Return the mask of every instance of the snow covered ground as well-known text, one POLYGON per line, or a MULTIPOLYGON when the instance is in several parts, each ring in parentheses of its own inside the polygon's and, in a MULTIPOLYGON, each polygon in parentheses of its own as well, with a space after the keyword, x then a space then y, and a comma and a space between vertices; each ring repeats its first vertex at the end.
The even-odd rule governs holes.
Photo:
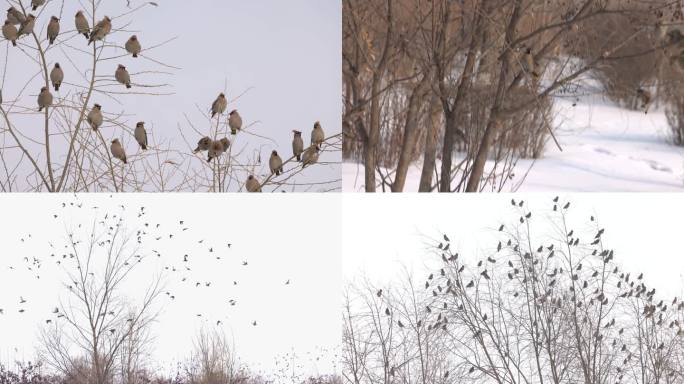
MULTIPOLYGON (((556 135, 563 149, 562 153, 552 141, 548 143, 543 157, 536 160, 520 160, 516 166, 515 177, 507 186, 508 191, 535 192, 541 191, 610 192, 673 191, 684 191, 684 149, 668 143, 668 127, 664 111, 655 108, 647 113, 628 110, 594 99, 579 102, 574 108, 571 100, 557 100, 554 107, 556 114, 556 135)), ((345 163, 343 167, 343 188, 345 192, 364 191, 363 164, 345 163)), ((420 178, 421 164, 414 164, 409 171, 405 192, 417 192, 420 178)))

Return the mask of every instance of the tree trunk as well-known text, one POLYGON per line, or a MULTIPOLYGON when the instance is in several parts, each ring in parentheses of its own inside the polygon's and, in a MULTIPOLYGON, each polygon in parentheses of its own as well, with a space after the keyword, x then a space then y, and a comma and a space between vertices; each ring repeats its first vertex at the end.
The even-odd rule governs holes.
POLYGON ((501 69, 498 81, 497 90, 491 110, 489 120, 477 152, 466 187, 466 192, 478 192, 480 181, 482 179, 487 158, 495 136, 500 126, 500 121, 499 110, 503 102, 504 96, 511 58, 511 44, 515 33, 515 29, 521 17, 521 0, 516 0, 514 9, 508 24, 505 38, 504 51, 501 57, 501 69))
POLYGON ((403 141, 399 158, 394 181, 392 185, 392 192, 402 192, 405 185, 408 169, 411 163, 413 150, 418 135, 417 128, 420 111, 421 102, 424 98, 429 79, 426 74, 421 81, 414 87, 409 98, 406 117, 405 119, 403 141))
POLYGON ((427 115, 427 123, 428 131, 426 137, 421 176, 419 187, 419 192, 432 192, 433 172, 435 165, 437 146, 437 139, 439 130, 441 107, 439 100, 436 96, 433 96, 430 107, 429 117, 427 115))
POLYGON ((377 165, 377 146, 379 141, 380 131, 380 96, 377 94, 380 87, 380 76, 376 75, 372 83, 371 94, 377 96, 374 96, 371 102, 370 113, 370 120, 368 132, 368 138, 364 150, 365 192, 376 192, 376 186, 375 169, 377 165))

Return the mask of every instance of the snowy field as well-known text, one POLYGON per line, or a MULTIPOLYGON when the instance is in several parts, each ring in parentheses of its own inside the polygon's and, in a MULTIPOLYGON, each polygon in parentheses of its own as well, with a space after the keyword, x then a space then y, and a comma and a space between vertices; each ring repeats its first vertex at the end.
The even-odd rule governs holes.
MULTIPOLYGON (((538 192, 548 191, 609 192, 684 191, 684 149, 668 143, 668 126, 663 109, 655 108, 647 113, 632 111, 594 100, 579 103, 574 108, 570 100, 557 100, 555 104, 556 126, 556 135, 563 149, 562 153, 551 140, 547 143, 544 156, 538 160, 526 159, 520 160, 516 166, 515 177, 506 187, 505 191, 538 192)), ((343 191, 348 192, 362 192, 364 188, 363 164, 345 163, 343 167, 343 191)), ((416 163, 409 170, 405 192, 417 192, 422 164, 416 163)))

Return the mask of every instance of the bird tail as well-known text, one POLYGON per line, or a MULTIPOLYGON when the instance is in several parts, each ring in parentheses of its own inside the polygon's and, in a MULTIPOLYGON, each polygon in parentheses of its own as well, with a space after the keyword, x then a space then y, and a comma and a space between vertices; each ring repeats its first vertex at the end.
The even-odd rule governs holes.
POLYGON ((88 39, 90 38, 90 37, 88 32, 84 32, 83 34, 87 40, 88 39))
POLYGON ((135 53, 131 56, 133 56, 133 58, 137 58, 139 56, 135 53))
POLYGON ((142 150, 147 150, 147 145, 143 144, 141 146, 142 150))
POLYGON ((296 156, 297 162, 301 162, 301 154, 299 154, 296 156))
POLYGON ((43 108, 44 107, 39 107, 38 112, 41 112, 43 108))
POLYGON ((37 10, 38 6, 33 6, 32 10, 35 11, 37 10))
POLYGON ((216 112, 212 112, 211 118, 215 118, 214 117, 216 114, 216 112))
POLYGON ((17 45, 16 40, 12 40, 12 44, 15 48, 17 45))
POLYGON ((127 83, 126 86, 127 89, 130 89, 132 87, 130 83, 127 83))
POLYGON ((60 86, 60 84, 55 84, 54 87, 55 91, 57 91, 58 93, 60 86))
POLYGON ((237 131, 236 129, 232 128, 231 129, 231 133, 232 135, 236 135, 237 131))

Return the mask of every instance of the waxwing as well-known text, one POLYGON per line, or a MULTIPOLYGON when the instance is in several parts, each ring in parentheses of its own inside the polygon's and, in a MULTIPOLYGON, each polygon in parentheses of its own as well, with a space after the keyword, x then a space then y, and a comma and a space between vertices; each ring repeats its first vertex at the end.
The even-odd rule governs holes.
POLYGON ((229 119, 228 123, 231 130, 231 134, 234 135, 242 128, 242 119, 237 110, 232 110, 229 115, 229 119))
POLYGON ((118 139, 114 139, 111 143, 111 147, 110 148, 112 156, 120 160, 125 164, 127 164, 127 159, 126 154, 123 147, 118 139))
POLYGON ((129 39, 125 44, 125 48, 128 53, 131 53, 134 58, 137 58, 139 53, 141 52, 141 45, 136 35, 132 35, 129 39))
POLYGON ((52 16, 48 24, 47 29, 47 36, 50 45, 54 43, 55 40, 59 34, 60 30, 60 27, 59 18, 52 16))
POLYGON ((127 89, 131 89, 131 83, 130 76, 124 65, 119 64, 116 71, 115 72, 115 77, 118 82, 125 85, 127 89))
POLYGON ((276 176, 280 175, 283 171, 283 162, 281 158, 278 154, 276 150, 273 150, 269 159, 269 166, 271 173, 272 174, 276 173, 276 176))
POLYGON ((210 148, 212 141, 210 137, 205 136, 198 141, 197 146, 197 148, 192 152, 195 153, 207 150, 210 148))
POLYGON ((93 107, 87 116, 87 121, 90 125, 93 130, 97 130, 103 123, 103 116, 101 110, 101 105, 95 103, 93 107))
POLYGON ((89 23, 87 19, 83 13, 84 12, 80 10, 76 13, 75 18, 75 25, 76 29, 79 33, 84 35, 86 39, 89 39, 89 35, 90 31, 89 23))
POLYGON ((313 144, 317 146, 320 146, 323 142, 325 138, 325 135, 320 123, 320 122, 316 121, 314 125, 314 127, 311 134, 311 144, 313 144))
POLYGON ((31 34, 33 31, 35 24, 35 16, 31 14, 29 14, 26 19, 22 22, 18 31, 18 36, 27 35, 31 34))
POLYGON ((211 117, 213 118, 216 114, 220 114, 224 113, 227 108, 227 100, 224 94, 225 93, 220 93, 218 97, 216 99, 212 104, 211 109, 212 113, 211 117))
POLYGON ((34 11, 36 11, 38 7, 44 5, 46 0, 32 0, 31 3, 33 12, 34 11))
POLYGON ((61 85, 64 78, 64 73, 59 63, 55 63, 53 68, 50 73, 50 79, 55 91, 59 91, 59 89, 61 85))
POLYGON ((245 187, 247 191, 248 192, 262 192, 261 187, 259 182, 253 175, 249 175, 246 182, 245 183, 245 187))
POLYGON ((53 101, 53 97, 48 88, 46 87, 42 87, 38 99, 39 112, 41 112, 43 109, 48 107, 52 105, 53 101))
POLYGON ((312 145, 305 151, 302 157, 303 167, 316 163, 318 161, 319 153, 319 149, 316 145, 312 145))
POLYGON ((12 43, 13 46, 17 46, 16 39, 17 41, 18 35, 18 31, 16 27, 8 20, 6 20, 2 28, 2 33, 4 38, 12 43))
POLYGON ((106 16, 94 26, 90 35, 89 44, 95 41, 99 41, 104 39, 111 31, 112 28, 111 19, 106 16))
POLYGON ((14 25, 18 25, 22 24, 25 20, 26 19, 22 12, 18 10, 14 7, 10 7, 7 11, 7 21, 14 25))
POLYGON ((304 150, 304 145, 303 140, 301 135, 301 131, 293 130, 294 135, 292 143, 293 153, 293 155, 297 157, 296 158, 298 162, 301 162, 301 156, 304 150))
POLYGON ((144 122, 141 121, 136 124, 136 127, 134 131, 134 136, 136 140, 140 146, 142 150, 146 150, 148 142, 147 138, 147 134, 146 130, 144 126, 144 122))

